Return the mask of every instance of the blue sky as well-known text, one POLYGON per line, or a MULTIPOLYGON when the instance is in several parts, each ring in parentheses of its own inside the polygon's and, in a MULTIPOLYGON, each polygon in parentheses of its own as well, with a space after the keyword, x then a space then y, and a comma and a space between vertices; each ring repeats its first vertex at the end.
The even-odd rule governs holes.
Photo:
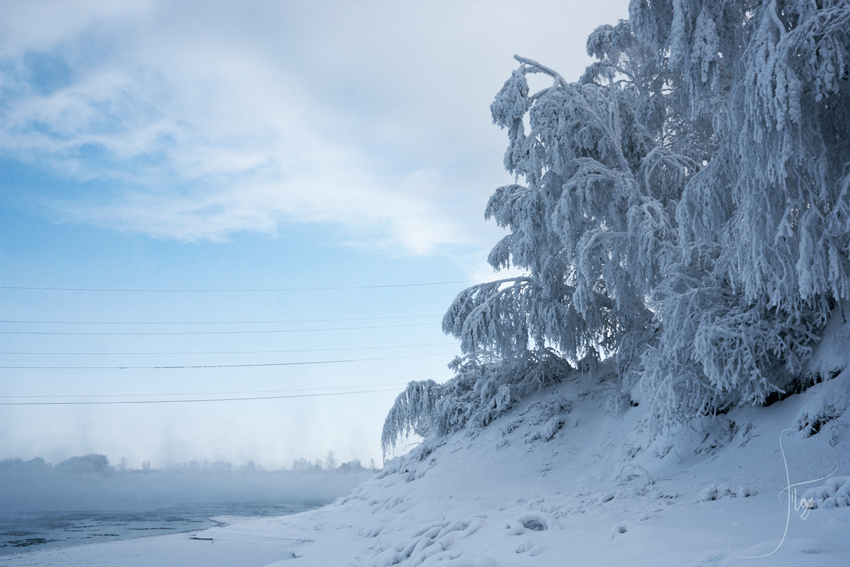
POLYGON ((495 188, 512 180, 501 167, 506 138, 490 121, 489 104, 516 64, 513 53, 532 57, 576 80, 588 62, 583 43, 594 26, 627 17, 627 2, 179 2, 6 2, 0 3, 0 286, 114 289, 218 289, 362 288, 266 292, 85 292, 0 289, 0 320, 58 323, 0 323, 0 366, 138 366, 251 364, 375 358, 388 359, 304 366, 188 369, 0 369, 0 401, 54 401, 180 399, 179 394, 270 391, 336 393, 385 385, 388 391, 354 395, 195 404, 88 406, 0 406, 0 458, 42 456, 53 461, 92 451, 138 464, 224 459, 238 465, 252 459, 271 469, 290 465, 294 458, 320 459, 331 449, 339 460, 380 458, 380 426, 397 392, 409 380, 449 378, 445 365, 459 348, 440 332, 440 316, 464 284, 388 288, 360 287, 393 284, 476 281, 493 276, 485 257, 502 232, 483 219, 484 204, 495 188), (222 333, 230 334, 124 334, 120 333, 222 333))

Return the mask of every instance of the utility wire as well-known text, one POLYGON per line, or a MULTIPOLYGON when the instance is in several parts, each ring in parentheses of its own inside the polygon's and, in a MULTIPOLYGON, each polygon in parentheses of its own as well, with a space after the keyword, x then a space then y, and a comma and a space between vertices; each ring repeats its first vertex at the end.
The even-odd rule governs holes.
POLYGON ((442 317, 442 315, 408 315, 404 316, 374 317, 352 318, 318 319, 267 320, 257 321, 202 321, 168 322, 137 321, 133 322, 103 321, 48 321, 26 320, 0 320, 0 323, 31 324, 69 324, 92 325, 169 325, 236 324, 270 324, 293 323, 320 322, 364 321, 375 320, 408 319, 420 318, 437 317, 442 317))
POLYGON ((413 323, 409 324, 343 327, 309 329, 263 330, 219 331, 199 331, 135 332, 58 332, 36 331, 0 331, 0 334, 9 335, 211 335, 234 334, 258 334, 291 333, 330 331, 374 329, 407 327, 426 326, 433 326, 435 323, 413 323))
POLYGON ((280 390, 244 391, 193 392, 189 393, 184 392, 160 394, 156 393, 132 394, 88 394, 66 395, 22 395, 0 396, 0 399, 17 399, 50 398, 54 399, 59 398, 101 398, 134 397, 175 396, 206 396, 239 395, 297 392, 349 389, 354 388, 403 388, 407 384, 374 384, 370 385, 343 386, 335 387, 311 388, 301 388, 280 390))
POLYGON ((457 353, 435 353, 431 354, 390 357, 383 357, 352 359, 345 359, 322 361, 287 362, 265 363, 237 364, 202 365, 133 366, 0 366, 0 369, 32 369, 55 370, 100 370, 153 369, 157 370, 168 369, 196 369, 229 368, 268 367, 295 366, 349 363, 353 362, 395 360, 449 355, 457 353))
POLYGON ((1 406, 20 406, 25 405, 29 406, 40 405, 111 405, 134 404, 158 404, 181 403, 197 403, 243 401, 315 397, 337 396, 383 392, 397 391, 397 388, 388 388, 384 389, 365 390, 350 392, 340 392, 270 396, 227 398, 202 399, 160 400, 136 400, 114 401, 79 401, 57 402, 0 402, 1 406))
POLYGON ((121 292, 144 293, 238 293, 271 292, 314 291, 327 291, 373 289, 400 288, 434 286, 456 284, 476 283, 477 280, 458 280, 452 281, 418 283, 351 286, 309 287, 274 288, 216 289, 165 289, 115 288, 77 288, 22 286, 0 286, 0 289, 11 290, 80 292, 121 292))
POLYGON ((456 343, 425 343, 427 344, 362 347, 307 349, 267 350, 241 351, 199 351, 177 352, 0 352, 0 355, 93 355, 104 356, 127 355, 181 355, 234 354, 267 354, 321 352, 329 352, 407 348, 417 348, 435 346, 456 346, 456 343))

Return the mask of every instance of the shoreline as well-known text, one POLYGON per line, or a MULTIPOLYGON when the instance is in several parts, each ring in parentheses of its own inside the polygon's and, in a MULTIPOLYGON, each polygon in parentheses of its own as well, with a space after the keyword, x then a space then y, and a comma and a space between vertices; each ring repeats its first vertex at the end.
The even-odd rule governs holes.
MULTIPOLYGON (((4 558, 10 567, 184 567, 189 564, 210 567, 344 567, 560 567, 564 565, 658 567, 752 567, 754 557, 766 556, 771 567, 831 567, 850 564, 846 535, 850 530, 850 436, 837 427, 810 434, 793 424, 850 388, 849 368, 836 377, 766 407, 740 407, 672 435, 651 438, 640 429, 647 403, 613 416, 603 411, 606 395, 591 374, 547 388, 519 402, 484 428, 454 432, 387 463, 383 471, 326 507, 286 516, 249 518, 241 522, 191 532, 20 554, 4 558), (799 497, 817 502, 802 512, 787 499, 788 485, 801 486, 799 497), (553 403, 569 395, 569 404, 553 403), (559 429, 548 428, 557 419, 559 429)), ((834 419, 850 423, 850 410, 834 419)))
POLYGON ((314 504, 261 504, 227 503, 195 505, 183 504, 164 506, 156 509, 118 510, 66 510, 24 513, 18 519, 13 516, 0 520, 0 558, 7 558, 22 554, 100 544, 121 542, 144 538, 157 538, 171 535, 200 533, 213 528, 221 528, 236 523, 245 523, 258 518, 278 518, 314 510, 323 506, 314 504), (253 514, 239 514, 247 508, 256 510, 253 514))

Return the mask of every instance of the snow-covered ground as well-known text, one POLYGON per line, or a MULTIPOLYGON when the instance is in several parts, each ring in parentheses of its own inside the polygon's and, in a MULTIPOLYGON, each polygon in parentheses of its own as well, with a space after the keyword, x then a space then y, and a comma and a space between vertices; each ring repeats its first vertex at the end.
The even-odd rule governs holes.
MULTIPOLYGON (((604 413, 606 390, 595 375, 585 375, 532 395, 482 430, 460 432, 389 462, 382 472, 331 505, 312 512, 277 518, 215 518, 226 525, 197 532, 18 554, 0 559, 9 566, 245 566, 293 565, 312 566, 560 566, 564 565, 695 566, 751 565, 788 566, 850 566, 850 414, 850 368, 838 375, 766 408, 742 408, 650 441, 641 404, 616 417, 604 413), (804 498, 815 504, 813 510, 802 504, 804 498), (792 498, 790 507, 786 488, 790 483, 792 498)), ((846 367, 850 343, 850 326, 831 329, 815 362, 833 368, 846 367)))

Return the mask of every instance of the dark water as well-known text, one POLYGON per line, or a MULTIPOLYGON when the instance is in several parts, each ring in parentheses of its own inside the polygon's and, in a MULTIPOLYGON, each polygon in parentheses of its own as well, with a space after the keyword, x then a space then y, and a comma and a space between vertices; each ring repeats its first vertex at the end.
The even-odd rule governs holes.
POLYGON ((298 504, 220 503, 214 504, 190 504, 146 505, 135 504, 132 510, 113 511, 107 510, 36 512, 12 512, 0 510, 0 555, 43 549, 201 530, 220 524, 209 518, 223 515, 257 517, 289 515, 317 508, 316 505, 298 504))

